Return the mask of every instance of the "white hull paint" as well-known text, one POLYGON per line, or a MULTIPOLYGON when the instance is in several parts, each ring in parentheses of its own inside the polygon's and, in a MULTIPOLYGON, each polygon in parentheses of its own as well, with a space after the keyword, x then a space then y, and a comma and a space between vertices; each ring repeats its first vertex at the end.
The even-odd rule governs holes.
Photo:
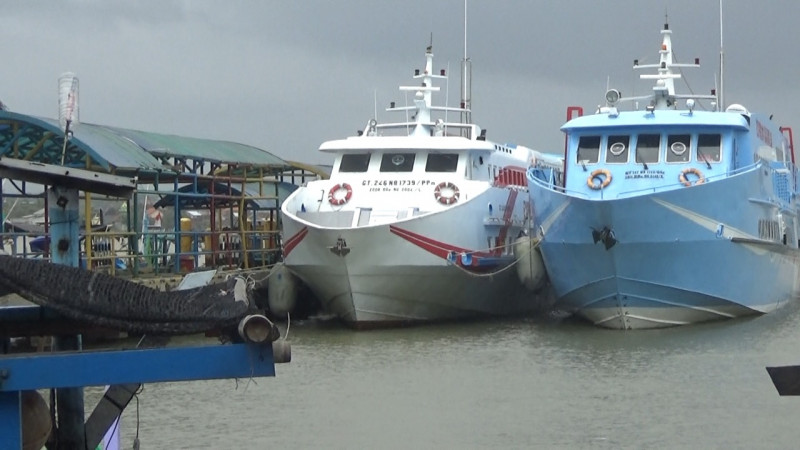
MULTIPOLYGON (((481 258, 499 227, 484 225, 495 221, 484 212, 492 194, 498 199, 509 194, 509 189, 492 188, 480 198, 447 210, 392 223, 358 228, 322 228, 288 213, 284 214, 285 237, 289 243, 294 235, 298 240, 285 257, 287 265, 314 292, 326 311, 335 314, 344 321, 360 327, 526 313, 537 311, 543 307, 541 300, 526 289, 519 281, 515 270, 513 253, 506 251, 495 258, 481 258), (485 266, 463 266, 464 249, 474 250, 470 255, 473 265, 491 259, 485 266), (455 259, 433 253, 442 249, 455 253, 455 259), (347 252, 334 252, 337 242, 345 242, 347 252)), ((524 195, 517 195, 519 210, 523 209, 524 195)), ((520 233, 519 225, 508 228, 515 233, 520 233)))
POLYGON ((309 286, 327 311, 352 324, 361 327, 527 313, 543 308, 542 296, 526 291, 516 274, 513 244, 518 237, 527 233, 532 219, 524 170, 539 153, 525 147, 488 141, 484 130, 469 121, 472 112, 463 103, 460 109, 432 105, 432 93, 440 90, 432 81, 446 78, 444 71, 434 71, 432 47, 427 48, 425 69, 414 76, 416 85, 399 88, 413 93, 413 106, 388 108, 405 118, 405 122, 380 124, 374 119, 369 120, 365 130, 356 136, 322 143, 320 151, 332 153, 335 158, 330 179, 313 181, 297 189, 282 205, 284 259, 287 267, 309 286), (461 122, 448 122, 448 118, 461 117, 461 122))

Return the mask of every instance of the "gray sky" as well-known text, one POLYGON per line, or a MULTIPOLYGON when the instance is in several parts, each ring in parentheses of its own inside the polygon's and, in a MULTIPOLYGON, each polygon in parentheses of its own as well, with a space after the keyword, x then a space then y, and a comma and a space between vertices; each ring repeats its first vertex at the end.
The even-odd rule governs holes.
MULTIPOLYGON (((376 95, 379 122, 392 118, 384 110, 390 101, 405 102, 397 86, 410 84, 413 69, 424 67, 424 51, 433 32, 435 70, 450 67, 449 105, 457 105, 459 90, 459 65, 464 53, 464 0, 212 1, 2 0, 0 97, 14 112, 57 118, 57 79, 62 72, 74 71, 80 79, 80 117, 83 122, 210 139, 230 140, 263 148, 283 158, 310 163, 331 163, 331 158, 316 151, 323 141, 354 135, 374 114, 376 95)), ((710 93, 719 64, 719 13, 717 0, 469 0, 468 5, 467 55, 473 60, 473 118, 495 141, 516 143, 551 152, 563 152, 562 124, 568 105, 579 105, 591 112, 602 102, 607 83, 631 97, 651 88, 630 68, 635 58, 644 63, 656 62, 665 11, 669 14, 675 52, 680 63, 700 57, 702 68, 683 71, 694 93, 710 93)), ((724 0, 725 103, 741 103, 749 109, 775 115, 777 123, 800 130, 800 26, 800 2, 793 0, 724 0)))

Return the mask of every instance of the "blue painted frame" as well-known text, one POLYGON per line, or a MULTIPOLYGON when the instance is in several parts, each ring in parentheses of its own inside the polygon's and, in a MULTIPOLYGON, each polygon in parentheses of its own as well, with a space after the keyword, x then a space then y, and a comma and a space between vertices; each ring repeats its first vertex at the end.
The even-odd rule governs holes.
POLYGON ((101 351, 83 351, 41 354, 27 354, 20 356, 0 356, 0 449, 21 449, 21 391, 38 389, 79 387, 97 385, 198 380, 203 379, 243 378, 271 376, 275 375, 273 352, 271 343, 264 345, 242 343, 225 345, 101 351))

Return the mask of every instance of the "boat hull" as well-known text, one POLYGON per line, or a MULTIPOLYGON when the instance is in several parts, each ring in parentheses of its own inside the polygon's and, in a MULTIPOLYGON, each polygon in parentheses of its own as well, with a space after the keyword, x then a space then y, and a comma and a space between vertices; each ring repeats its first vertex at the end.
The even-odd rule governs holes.
POLYGON ((503 201, 521 213, 528 199, 526 193, 510 196, 508 189, 491 189, 495 191, 493 198, 488 192, 446 210, 417 216, 409 219, 361 227, 335 228, 319 226, 292 213, 292 201, 287 201, 284 210, 284 250, 286 266, 313 291, 326 311, 359 328, 393 326, 412 323, 532 313, 544 308, 543 295, 533 295, 522 285, 513 269, 514 259, 512 245, 493 252, 487 247, 499 234, 506 235, 509 245, 521 230, 521 224, 491 219, 484 210, 487 201, 503 201))
MULTIPOLYGON (((575 314, 599 326, 617 329, 658 328, 770 312, 798 294, 798 269, 800 261, 797 246, 785 245, 778 239, 769 240, 759 235, 758 222, 760 217, 773 217, 778 210, 774 203, 753 200, 762 197, 764 182, 761 169, 747 172, 701 185, 609 200, 590 200, 567 195, 532 181, 531 194, 542 239, 540 246, 549 277, 558 299, 555 307, 575 314)), ((788 226, 794 228, 794 218, 785 217, 788 226)))

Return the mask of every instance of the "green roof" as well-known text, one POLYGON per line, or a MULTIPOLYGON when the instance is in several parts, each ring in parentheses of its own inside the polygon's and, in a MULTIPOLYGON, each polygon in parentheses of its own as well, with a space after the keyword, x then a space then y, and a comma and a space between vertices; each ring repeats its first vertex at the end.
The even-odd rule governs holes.
POLYGON ((142 172, 174 172, 172 164, 164 159, 189 159, 195 162, 248 167, 265 169, 266 172, 278 172, 294 167, 289 163, 262 149, 238 143, 161 134, 85 123, 80 123, 72 129, 66 152, 63 151, 64 133, 57 120, 36 117, 0 110, 0 157, 17 159, 55 165, 80 168, 121 175, 130 175, 142 172))
POLYGON ((244 165, 267 168, 278 168, 283 169, 291 167, 289 163, 274 155, 260 148, 234 142, 202 139, 115 128, 105 128, 129 139, 152 155, 171 157, 185 157, 224 164, 237 165, 244 165))

